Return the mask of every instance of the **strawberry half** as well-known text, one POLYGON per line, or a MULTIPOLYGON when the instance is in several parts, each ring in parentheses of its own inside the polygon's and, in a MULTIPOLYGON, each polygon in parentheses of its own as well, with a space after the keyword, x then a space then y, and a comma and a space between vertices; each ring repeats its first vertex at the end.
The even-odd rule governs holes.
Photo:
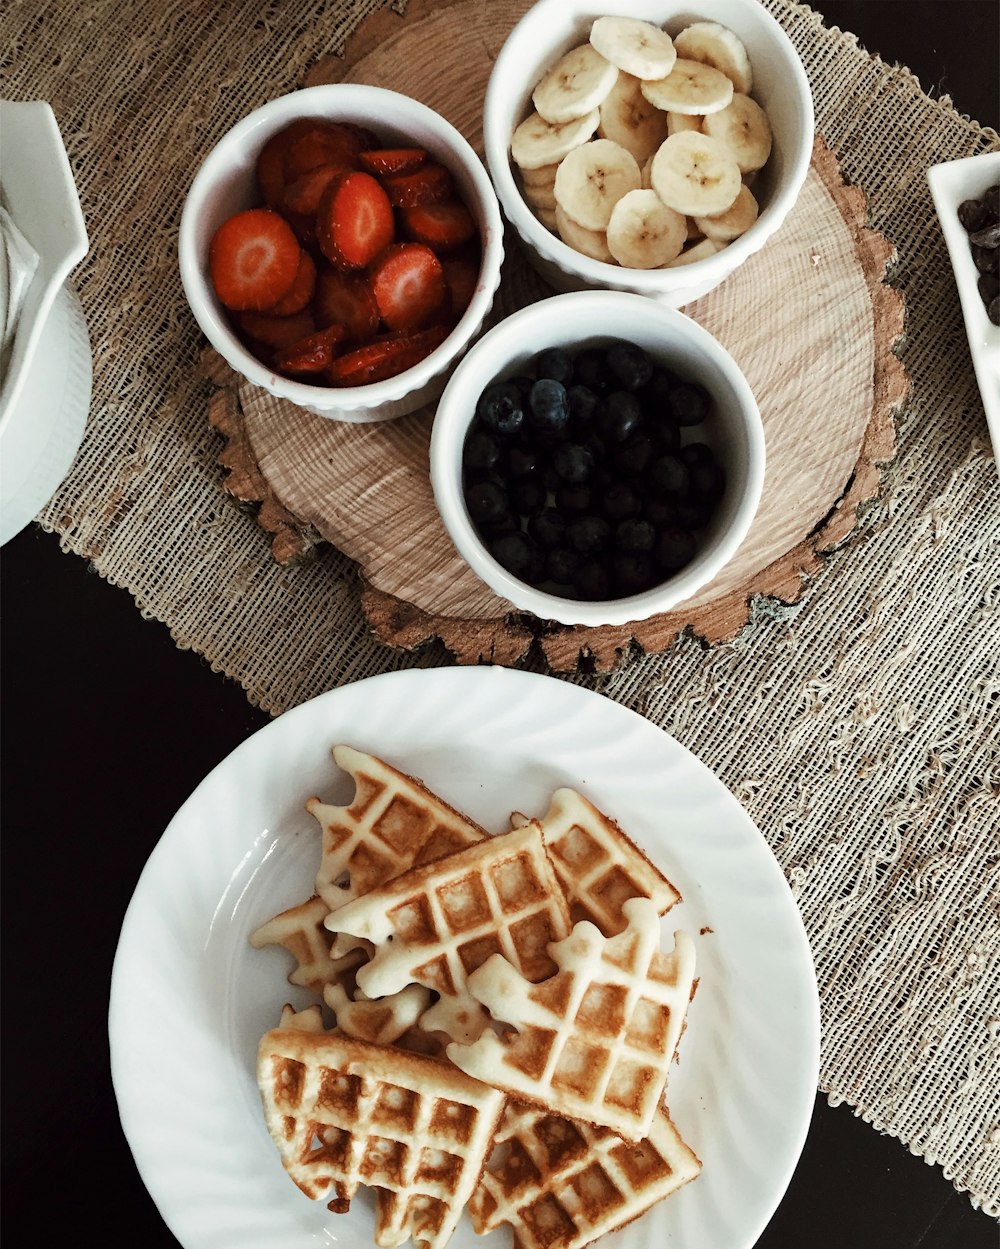
POLYGON ((346 273, 330 268, 323 268, 317 279, 313 308, 317 326, 342 325, 347 337, 357 342, 366 341, 374 334, 378 326, 380 315, 370 283, 366 275, 359 273, 346 273))
POLYGON ((402 208, 418 206, 442 201, 451 197, 454 193, 454 185, 450 172, 442 165, 435 163, 427 163, 412 173, 383 178, 383 184, 393 206, 402 208))
POLYGON ((327 373, 332 384, 338 386, 350 386, 370 384, 395 376, 417 364, 443 342, 449 332, 448 327, 436 326, 413 334, 382 336, 334 360, 327 373))
POLYGON ((300 253, 300 259, 296 276, 290 289, 278 302, 267 310, 273 316, 286 317, 301 311, 310 303, 314 294, 317 275, 316 266, 309 252, 303 249, 300 253))
POLYGON ((372 289, 382 320, 390 330, 411 331, 425 327, 448 307, 448 290, 441 263, 431 249, 421 243, 400 243, 387 248, 372 267, 370 273, 372 289))
POLYGON ((324 192, 316 216, 317 239, 322 252, 335 266, 345 269, 363 269, 394 239, 395 222, 391 204, 380 183, 369 173, 357 171, 341 175, 333 180, 324 192))
POLYGON ((297 375, 309 375, 323 372, 329 368, 334 358, 334 349, 344 336, 344 328, 338 325, 329 327, 297 340, 277 353, 274 360, 274 368, 279 372, 297 375))
POLYGON ((423 164, 427 156, 426 151, 418 146, 409 148, 377 149, 362 152, 359 156, 359 164, 369 172, 381 176, 392 176, 413 173, 423 164))
POLYGON ((296 137, 306 132, 312 123, 305 119, 298 119, 271 136, 265 143, 258 156, 256 164, 256 178, 266 205, 280 208, 286 180, 285 159, 289 147, 296 137))
POLYGON ((275 349, 284 348, 314 332, 317 328, 311 312, 304 311, 290 316, 279 316, 269 313, 244 312, 237 317, 236 322, 243 336, 252 340, 260 346, 275 349))
POLYGON ((310 217, 316 214, 323 194, 332 180, 339 175, 347 171, 348 167, 341 164, 324 164, 301 174, 285 185, 282 197, 281 206, 293 214, 299 214, 310 217))
POLYGON ((474 238, 477 232, 474 220, 464 205, 456 199, 449 199, 439 203, 400 209, 400 221, 402 229, 407 237, 441 251, 449 251, 459 248, 474 238))
POLYGON ((441 262, 450 296, 450 315, 456 321, 464 314, 471 301, 479 282, 480 265, 479 258, 464 254, 457 256, 442 256, 441 262))
POLYGON ((210 276, 218 298, 229 309, 239 311, 263 311, 273 306, 288 292, 295 280, 299 265, 301 248, 293 230, 279 214, 266 207, 241 211, 224 221, 215 233, 210 246, 209 261, 210 276))
POLYGON ((290 181, 320 166, 332 164, 350 168, 355 167, 361 144, 358 138, 350 131, 337 123, 314 121, 302 131, 293 137, 286 150, 284 165, 286 181, 290 181))

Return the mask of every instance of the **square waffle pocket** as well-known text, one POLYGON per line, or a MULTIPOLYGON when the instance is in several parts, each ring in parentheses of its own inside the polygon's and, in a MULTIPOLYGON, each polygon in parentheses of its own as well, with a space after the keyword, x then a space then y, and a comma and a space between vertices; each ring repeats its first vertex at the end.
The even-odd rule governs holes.
POLYGON ((467 978, 469 991, 499 1023, 511 1026, 503 1036, 489 1028, 472 1044, 449 1043, 445 1053, 463 1072, 505 1090, 512 1096, 589 1123, 608 1127, 633 1142, 649 1133, 694 990, 694 944, 686 932, 675 932, 673 952, 660 952, 660 923, 654 904, 646 898, 632 898, 623 905, 628 927, 609 939, 587 920, 575 925, 569 937, 549 947, 559 971, 539 984, 530 983, 500 955, 492 956, 467 978))

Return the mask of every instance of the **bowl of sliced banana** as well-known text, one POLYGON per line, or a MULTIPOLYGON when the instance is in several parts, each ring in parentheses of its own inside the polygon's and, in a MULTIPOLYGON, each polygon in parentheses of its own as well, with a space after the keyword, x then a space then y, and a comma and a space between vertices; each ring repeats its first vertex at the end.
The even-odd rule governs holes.
POLYGON ((797 197, 808 170, 814 139, 814 107, 805 70, 788 36, 757 0, 697 0, 689 6, 669 0, 605 0, 600 9, 577 0, 539 0, 512 30, 495 61, 485 97, 483 122, 486 161, 502 208, 536 270, 558 291, 605 288, 643 294, 680 308, 716 287, 778 230, 797 197))

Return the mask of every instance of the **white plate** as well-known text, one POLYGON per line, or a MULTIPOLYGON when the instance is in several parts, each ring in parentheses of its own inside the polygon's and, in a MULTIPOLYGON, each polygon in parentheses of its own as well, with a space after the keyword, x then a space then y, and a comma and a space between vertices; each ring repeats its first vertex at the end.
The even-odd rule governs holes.
POLYGON ((927 172, 928 182, 955 276, 971 354, 995 456, 1000 460, 1000 327, 994 326, 988 317, 977 287, 978 274, 971 256, 968 234, 958 219, 957 209, 964 200, 978 197, 990 186, 1000 182, 1000 151, 982 154, 933 166, 927 172))
MULTIPOLYGON (((264 1125, 254 1075, 257 1040, 277 1022, 281 1003, 305 1004, 309 996, 286 983, 291 958, 280 948, 253 951, 247 937, 259 923, 310 894, 319 854, 318 824, 302 807, 312 793, 334 802, 349 802, 353 786, 329 758, 332 745, 345 741, 403 767, 490 830, 502 830, 512 809, 543 814, 553 788, 572 784, 620 821, 681 890, 684 899, 664 920, 665 935, 683 926, 696 940, 700 982, 670 1081, 671 1116, 705 1165, 701 1176, 634 1224, 600 1242, 609 1249, 698 1245, 721 1249, 750 1249, 775 1210, 796 1165, 810 1121, 818 1078, 819 1012, 812 957, 796 905, 767 843, 728 790, 683 747, 642 717, 601 696, 552 678, 492 667, 402 671, 350 685, 291 710, 244 742, 204 780, 171 822, 147 863, 125 918, 113 972, 109 1023, 112 1070, 122 1123, 144 1182, 184 1249, 299 1249, 328 1244, 372 1245, 373 1208, 363 1189, 342 1217, 303 1196, 287 1178, 264 1125)), ((464 1220, 450 1243, 454 1249, 509 1245, 506 1228, 481 1239, 464 1220)))

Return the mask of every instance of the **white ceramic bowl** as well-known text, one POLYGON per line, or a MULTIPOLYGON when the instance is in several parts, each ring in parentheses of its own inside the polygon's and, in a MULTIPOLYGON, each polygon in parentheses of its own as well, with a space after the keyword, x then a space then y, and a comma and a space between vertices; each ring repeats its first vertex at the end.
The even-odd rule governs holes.
POLYGON ((715 288, 775 233, 794 204, 808 171, 814 140, 814 107, 805 71, 791 41, 758 0, 694 0, 690 4, 667 0, 539 0, 512 30, 495 61, 485 97, 484 134, 486 160, 504 213, 517 233, 533 266, 550 285, 561 291, 596 287, 635 292, 681 307, 715 288), (754 72, 753 96, 767 113, 774 134, 770 159, 752 186, 761 207, 757 222, 742 236, 711 257, 671 269, 640 270, 624 268, 586 257, 568 246, 542 224, 522 198, 510 166, 509 147, 514 128, 532 111, 531 92, 545 70, 570 48, 587 41, 593 20, 601 15, 625 15, 653 22, 674 35, 695 20, 715 21, 733 30, 746 46, 754 72))
POLYGON ((746 534, 757 509, 763 484, 765 451, 764 429, 753 393, 734 359, 710 333, 678 310, 623 292, 586 291, 557 294, 516 312, 486 333, 472 348, 453 373, 438 404, 430 445, 431 477, 436 503, 444 524, 461 555, 484 582, 516 607, 542 618, 572 625, 617 625, 667 612, 712 580, 735 553, 746 534), (477 533, 466 506, 462 486, 462 454, 465 437, 481 393, 492 381, 524 374, 531 359, 548 346, 563 346, 574 350, 606 344, 615 339, 627 340, 647 350, 657 362, 706 387, 714 402, 714 415, 690 437, 710 443, 726 473, 726 492, 693 561, 676 574, 643 594, 597 602, 576 601, 538 590, 517 579, 490 555, 477 533))
POLYGON ((179 233, 179 263, 184 290, 193 314, 208 340, 237 372, 272 394, 325 417, 357 423, 392 419, 412 411, 438 397, 452 365, 482 328, 498 287, 503 253, 503 226, 496 197, 483 164, 461 134, 438 113, 405 95, 367 85, 333 84, 301 89, 263 105, 234 126, 208 154, 193 181, 184 206, 179 233), (424 146, 430 155, 448 167, 479 228, 482 245, 482 263, 478 284, 466 312, 448 338, 422 362, 395 377, 365 386, 335 388, 314 386, 278 376, 248 352, 230 328, 226 314, 208 280, 208 252, 215 230, 229 215, 260 202, 254 175, 257 156, 267 139, 294 120, 304 117, 350 122, 370 127, 387 145, 424 146))

